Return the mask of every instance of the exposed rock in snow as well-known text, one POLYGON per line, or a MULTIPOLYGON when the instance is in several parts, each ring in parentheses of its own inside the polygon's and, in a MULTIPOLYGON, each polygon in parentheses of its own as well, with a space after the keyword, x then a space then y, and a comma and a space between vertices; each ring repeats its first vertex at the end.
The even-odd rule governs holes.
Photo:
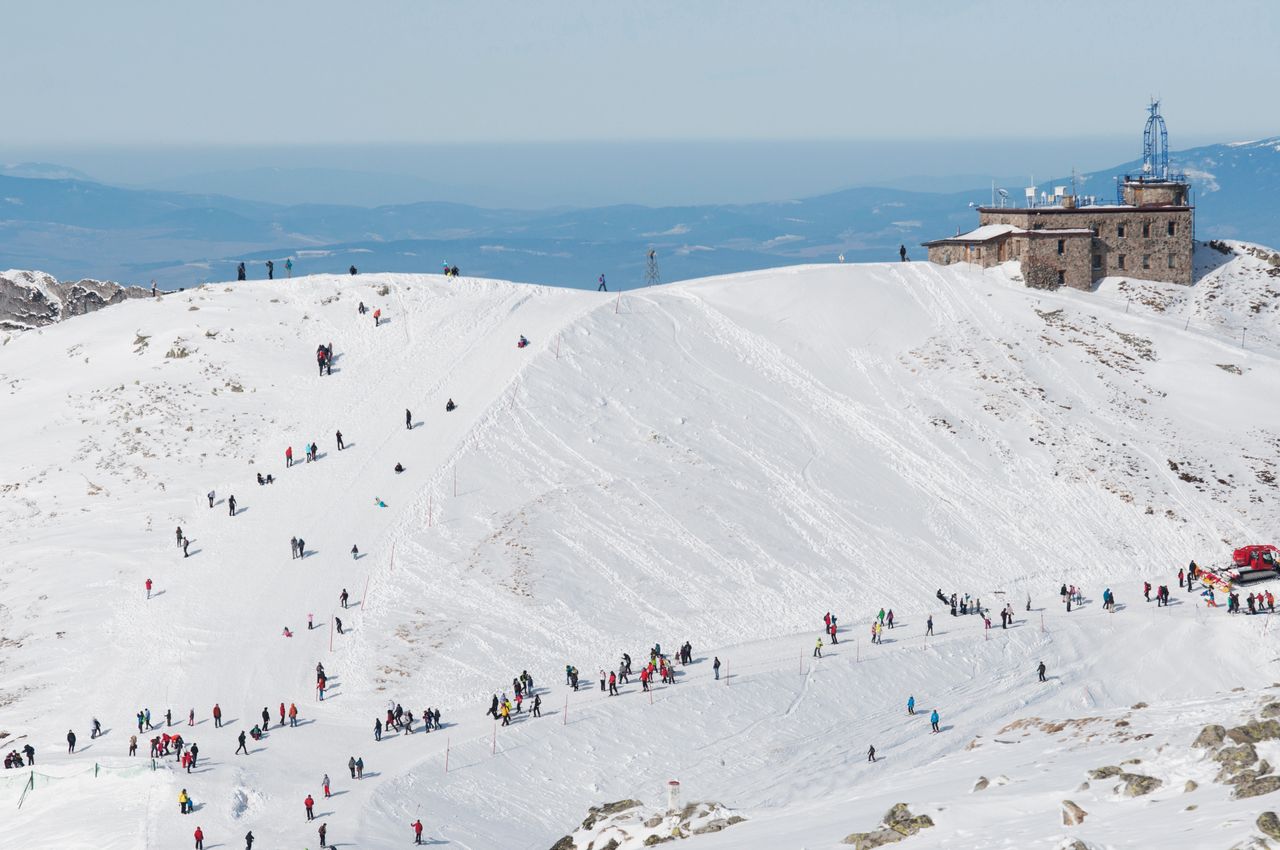
POLYGON ((62 282, 43 272, 18 270, 10 270, 0 274, 0 330, 25 330, 55 323, 72 316, 82 315, 125 300, 151 296, 146 288, 90 279, 62 282))

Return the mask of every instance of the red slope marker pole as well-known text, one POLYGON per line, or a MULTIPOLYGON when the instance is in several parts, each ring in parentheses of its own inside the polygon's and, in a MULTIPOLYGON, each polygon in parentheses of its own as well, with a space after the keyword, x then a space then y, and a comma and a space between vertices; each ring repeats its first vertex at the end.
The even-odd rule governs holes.
POLYGON ((371 578, 371 573, 366 579, 366 584, 364 592, 362 595, 361 604, 361 611, 365 610, 364 609, 368 594, 369 583, 371 578))

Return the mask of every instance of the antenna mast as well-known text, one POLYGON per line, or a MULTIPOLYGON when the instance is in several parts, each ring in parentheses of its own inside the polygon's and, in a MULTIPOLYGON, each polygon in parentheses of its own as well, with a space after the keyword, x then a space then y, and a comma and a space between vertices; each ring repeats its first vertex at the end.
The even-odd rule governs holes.
POLYGON ((649 249, 647 256, 647 260, 645 282, 646 286, 656 285, 661 283, 660 274, 655 249, 649 249))

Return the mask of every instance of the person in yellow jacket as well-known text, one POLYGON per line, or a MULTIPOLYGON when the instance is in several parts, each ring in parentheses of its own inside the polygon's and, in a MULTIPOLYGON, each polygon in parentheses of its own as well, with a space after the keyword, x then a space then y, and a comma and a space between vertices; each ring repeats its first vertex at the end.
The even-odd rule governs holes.
POLYGON ((822 657, 823 642, 821 638, 817 638, 816 645, 813 653, 813 657, 820 658, 822 657))
POLYGON ((501 706, 500 713, 503 727, 509 725, 510 719, 510 702, 504 701, 501 706))
POLYGON ((191 805, 191 800, 185 788, 180 793, 178 797, 178 801, 180 805, 180 813, 183 814, 189 813, 191 805))

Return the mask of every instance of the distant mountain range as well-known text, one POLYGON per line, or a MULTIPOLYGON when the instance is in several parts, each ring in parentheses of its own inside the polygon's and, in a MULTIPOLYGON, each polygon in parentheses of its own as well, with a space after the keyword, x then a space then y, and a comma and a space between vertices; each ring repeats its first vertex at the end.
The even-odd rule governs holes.
MULTIPOLYGON (((0 266, 45 270, 60 278, 94 277, 174 288, 208 280, 234 279, 236 263, 245 260, 253 277, 265 277, 264 261, 293 257, 296 274, 345 271, 351 264, 369 271, 436 271, 446 262, 459 266, 464 274, 590 288, 604 272, 613 287, 633 287, 643 283, 646 251, 656 248, 664 281, 813 261, 865 261, 895 258, 900 244, 919 257, 918 242, 976 225, 972 205, 990 202, 990 185, 955 193, 867 187, 789 201, 747 204, 656 207, 622 205, 581 209, 536 211, 486 208, 438 202, 365 207, 324 204, 281 205, 220 195, 108 186, 57 165, 26 164, 0 169, 0 266)), ((1171 154, 1172 167, 1190 176, 1197 205, 1197 235, 1201 238, 1230 238, 1272 244, 1280 243, 1280 137, 1253 142, 1209 145, 1171 154)), ((1075 178, 1078 193, 1114 197, 1116 177, 1139 170, 1134 161, 1075 178)), ((1071 177, 1041 182, 1041 188, 1070 183, 1071 177)), ((1021 199, 1022 187, 1005 185, 1012 197, 1021 199)))

